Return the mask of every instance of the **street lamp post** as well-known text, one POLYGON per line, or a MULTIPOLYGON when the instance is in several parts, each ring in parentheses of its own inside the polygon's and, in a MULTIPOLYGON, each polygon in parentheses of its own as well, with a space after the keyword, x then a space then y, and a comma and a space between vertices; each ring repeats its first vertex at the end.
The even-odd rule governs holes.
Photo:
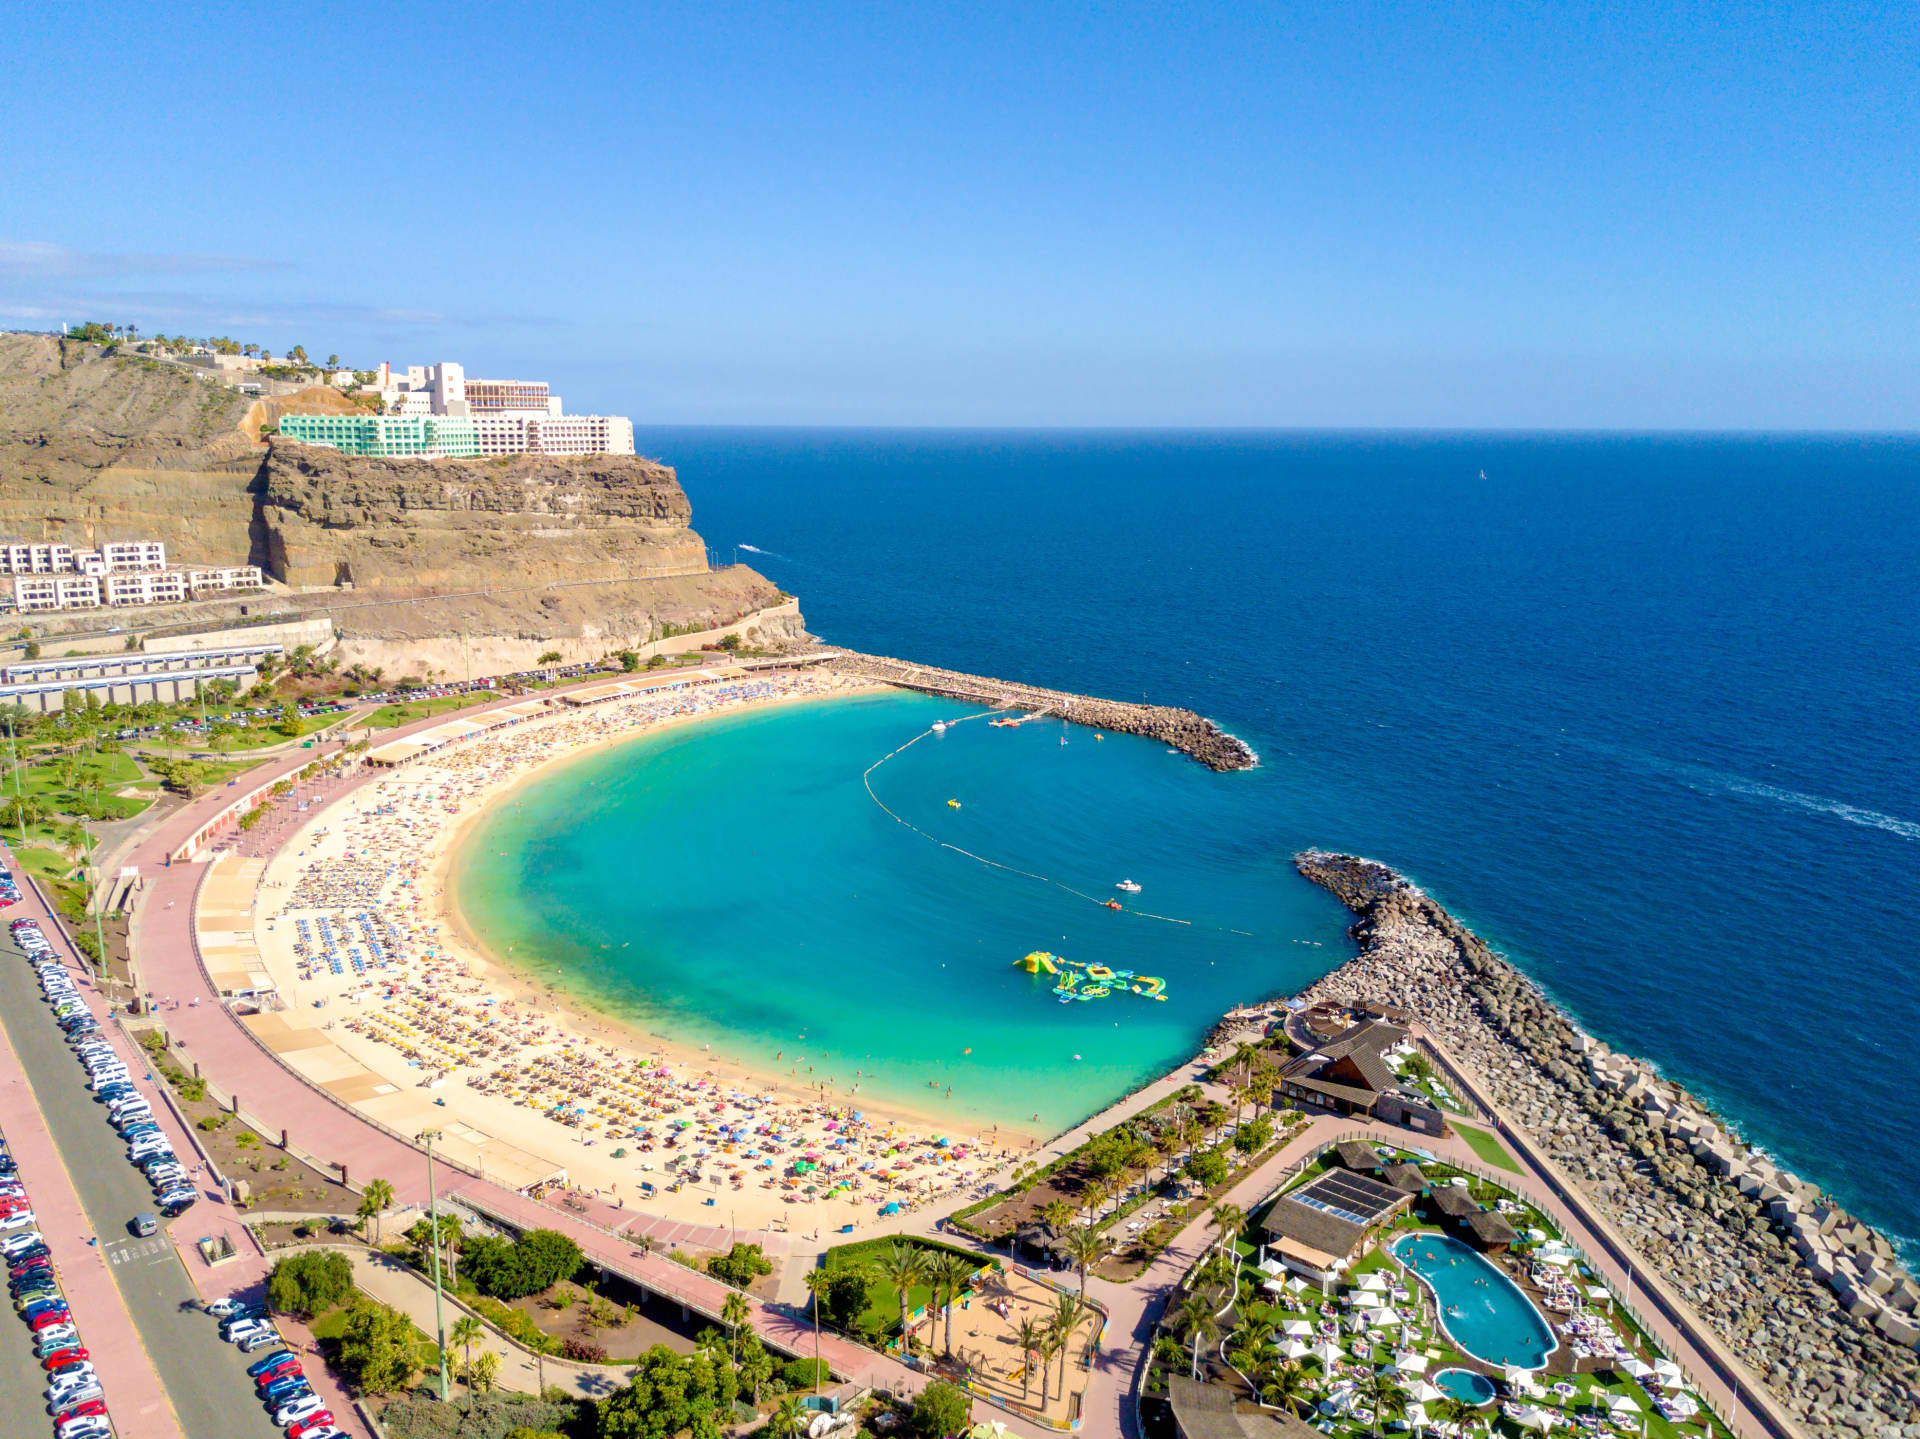
POLYGON ((429 1247, 432 1260, 432 1275, 435 1293, 436 1317, 436 1340, 439 1351, 439 1380, 440 1398, 443 1403, 449 1402, 450 1388, 446 1350, 446 1337, 439 1258, 439 1237, 433 1161, 433 1141, 441 1136, 438 1130, 428 1130, 419 1134, 426 1150, 429 1186, 429 1247))

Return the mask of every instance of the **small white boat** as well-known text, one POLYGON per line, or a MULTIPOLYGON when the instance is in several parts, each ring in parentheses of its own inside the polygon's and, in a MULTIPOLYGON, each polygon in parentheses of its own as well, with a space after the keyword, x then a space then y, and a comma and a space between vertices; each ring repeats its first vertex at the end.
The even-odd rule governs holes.
POLYGON ((934 721, 931 727, 934 733, 943 735, 948 727, 946 721, 934 721))
POLYGON ((1116 884, 1116 888, 1129 893, 1138 893, 1143 889, 1141 885, 1128 879, 1124 879, 1116 884))

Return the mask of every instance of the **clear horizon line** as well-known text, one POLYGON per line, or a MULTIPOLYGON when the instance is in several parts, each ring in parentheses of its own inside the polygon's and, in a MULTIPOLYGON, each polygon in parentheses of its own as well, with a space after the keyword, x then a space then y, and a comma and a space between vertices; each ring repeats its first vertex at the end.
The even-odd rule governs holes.
POLYGON ((1829 427, 1781 428, 1758 427, 1620 426, 1376 425, 1128 424, 936 423, 721 421, 635 421, 635 429, 776 430, 957 433, 1092 433, 1137 434, 1168 433, 1219 434, 1521 436, 1813 438, 1835 437, 1854 438, 1920 439, 1920 428, 1848 428, 1829 427))

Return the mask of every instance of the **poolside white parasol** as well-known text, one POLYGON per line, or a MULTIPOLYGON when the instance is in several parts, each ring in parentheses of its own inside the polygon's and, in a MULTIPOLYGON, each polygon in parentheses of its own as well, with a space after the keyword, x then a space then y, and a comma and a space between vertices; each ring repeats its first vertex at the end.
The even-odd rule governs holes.
POLYGON ((1281 1351, 1287 1359, 1296 1360, 1309 1357, 1313 1354, 1313 1350, 1306 1344, 1295 1338, 1283 1346, 1281 1351))
POLYGON ((1663 1358, 1655 1362, 1653 1371, 1656 1381, 1664 1387, 1677 1386, 1684 1382, 1682 1372, 1672 1360, 1663 1358))
POLYGON ((1606 1406, 1613 1414, 1628 1415, 1642 1413, 1642 1407, 1631 1395, 1617 1394, 1606 1397, 1606 1406))
POLYGON ((1289 1337, 1302 1338, 1309 1336, 1313 1333, 1313 1326, 1309 1321, 1297 1319, 1284 1322, 1282 1332, 1289 1337))
POLYGON ((1368 1273, 1358 1282, 1358 1288, 1370 1292, 1383 1292, 1387 1290, 1388 1284, 1384 1275, 1376 1270, 1368 1273))
POLYGON ((1635 1356, 1630 1356, 1621 1363, 1620 1367, 1626 1374, 1635 1379, 1642 1379, 1654 1372, 1654 1368, 1635 1356))
POLYGON ((1506 1385, 1517 1392, 1530 1394, 1538 1392, 1533 1376, 1530 1372, 1516 1367, 1508 1367, 1503 1377, 1506 1385))
POLYGON ((1328 1340, 1314 1347, 1309 1352, 1309 1356, 1325 1365, 1330 1366, 1344 1358, 1344 1349, 1328 1340))
POLYGON ((1415 1402, 1424 1404, 1437 1401, 1445 1397, 1445 1393, 1429 1381, 1422 1380, 1416 1384, 1411 1392, 1415 1402))

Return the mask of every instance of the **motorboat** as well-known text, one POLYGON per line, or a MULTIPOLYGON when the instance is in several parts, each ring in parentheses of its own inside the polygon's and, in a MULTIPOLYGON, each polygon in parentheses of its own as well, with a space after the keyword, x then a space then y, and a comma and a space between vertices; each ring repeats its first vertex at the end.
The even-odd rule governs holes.
POLYGON ((1139 893, 1142 889, 1141 885, 1129 879, 1124 879, 1116 884, 1116 888, 1122 891, 1130 893, 1139 893))

